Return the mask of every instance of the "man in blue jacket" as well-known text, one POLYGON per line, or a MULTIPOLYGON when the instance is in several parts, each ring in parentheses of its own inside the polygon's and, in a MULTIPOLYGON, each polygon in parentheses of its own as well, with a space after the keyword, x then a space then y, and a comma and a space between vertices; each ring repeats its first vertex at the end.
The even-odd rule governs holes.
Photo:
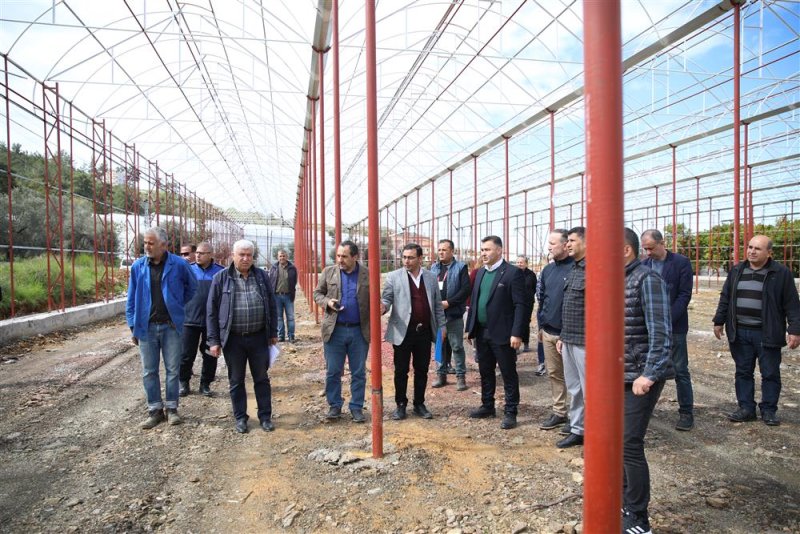
POLYGON ((179 375, 182 352, 181 334, 185 316, 184 308, 196 292, 197 283, 186 262, 178 256, 167 252, 167 234, 163 228, 154 227, 144 232, 144 256, 135 261, 130 270, 126 311, 127 324, 131 329, 133 343, 139 347, 143 371, 143 381, 148 407, 148 418, 140 425, 144 429, 153 428, 165 419, 163 408, 167 410, 166 417, 171 425, 181 424, 181 420, 177 412, 179 396, 179 375), (166 402, 162 401, 159 367, 162 354, 166 371, 166 402))
POLYGON ((731 422, 756 421, 754 371, 757 360, 761 376, 761 402, 759 408, 763 422, 770 427, 781 424, 776 414, 781 387, 780 365, 781 361, 781 348, 787 344, 791 350, 800 346, 800 301, 792 272, 771 258, 773 243, 766 235, 756 235, 750 241, 747 248, 747 261, 739 263, 731 269, 724 284, 716 313, 713 319, 715 336, 720 340, 724 327, 735 364, 735 388, 739 409, 727 415, 731 422))
POLYGON ((197 290, 193 298, 185 307, 185 318, 182 336, 183 346, 183 353, 180 374, 180 396, 186 396, 191 392, 190 381, 199 343, 199 347, 202 354, 202 367, 199 391, 203 396, 211 396, 210 384, 215 380, 218 359, 210 355, 207 340, 206 317, 206 303, 212 279, 215 274, 225 268, 214 262, 212 246, 207 242, 201 242, 196 248, 196 263, 190 263, 190 269, 197 281, 197 290))
POLYGON ((666 249, 662 233, 654 228, 641 233, 641 245, 647 257, 642 264, 656 271, 666 283, 670 300, 672 331, 672 339, 671 358, 674 366, 679 412, 679 418, 674 428, 681 431, 689 431, 694 427, 693 410, 693 392, 688 363, 687 337, 688 329, 688 307, 692 294, 692 270, 690 260, 683 255, 671 252, 666 249))

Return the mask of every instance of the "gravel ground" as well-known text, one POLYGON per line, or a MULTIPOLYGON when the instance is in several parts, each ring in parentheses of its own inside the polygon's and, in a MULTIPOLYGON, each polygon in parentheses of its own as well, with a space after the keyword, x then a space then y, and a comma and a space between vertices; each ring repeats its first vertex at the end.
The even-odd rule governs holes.
MULTIPOLYGON (((391 347, 384 344, 384 459, 371 459, 371 423, 356 425, 346 416, 332 423, 325 421, 324 366, 318 327, 304 302, 298 301, 298 344, 288 345, 271 374, 276 431, 268 434, 254 427, 246 436, 234 433, 223 362, 210 399, 194 394, 180 401, 184 425, 144 431, 137 428, 145 413, 139 358, 121 319, 74 331, 45 336, 0 349, 0 531, 5 532, 277 532, 400 532, 435 533, 508 532, 581 532, 583 465, 582 449, 556 450, 557 433, 538 430, 538 422, 549 414, 549 387, 546 377, 535 377, 535 354, 522 354, 519 364, 522 392, 518 429, 501 432, 498 419, 471 421, 466 414, 479 404, 479 378, 470 354, 467 392, 456 392, 454 385, 427 392, 427 405, 436 418, 392 421, 391 347)), ((781 427, 768 427, 760 423, 730 424, 723 414, 735 407, 732 361, 726 343, 713 339, 710 322, 719 289, 703 287, 693 300, 689 346, 696 401, 696 429, 684 434, 672 429, 678 412, 673 383, 666 386, 646 440, 652 475, 651 519, 655 532, 800 532, 800 435, 800 351, 784 352, 781 427)), ((250 416, 256 415, 250 383, 250 416)))

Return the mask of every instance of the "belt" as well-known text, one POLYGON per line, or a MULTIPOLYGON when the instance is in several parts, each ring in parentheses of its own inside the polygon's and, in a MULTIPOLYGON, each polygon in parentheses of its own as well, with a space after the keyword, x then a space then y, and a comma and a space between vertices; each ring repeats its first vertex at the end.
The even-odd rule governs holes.
POLYGON ((265 330, 266 329, 262 328, 256 331, 242 332, 230 332, 234 335, 241 336, 252 336, 256 335, 263 334, 265 330))
POLYGON ((340 322, 336 322, 336 326, 351 327, 360 327, 360 323, 339 321, 340 322))
POLYGON ((150 321, 149 324, 162 325, 173 325, 173 322, 170 320, 166 320, 168 321, 150 321))

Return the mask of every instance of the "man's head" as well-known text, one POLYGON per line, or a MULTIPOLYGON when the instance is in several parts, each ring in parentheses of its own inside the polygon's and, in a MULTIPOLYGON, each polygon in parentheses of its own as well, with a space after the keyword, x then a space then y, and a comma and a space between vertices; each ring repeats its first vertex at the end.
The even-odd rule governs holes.
POLYGON ((287 265, 288 261, 288 254, 285 249, 280 249, 277 253, 277 258, 280 265, 285 266, 287 265))
POLYGON ((181 257, 187 261, 187 262, 192 263, 196 262, 196 256, 197 246, 193 244, 185 244, 181 246, 180 253, 181 257))
POLYGON ((528 261, 527 257, 523 255, 519 255, 516 259, 515 263, 517 267, 523 270, 527 269, 528 267, 528 261))
POLYGON ((438 244, 438 257, 440 262, 444 264, 449 264, 453 260, 454 254, 454 242, 448 239, 441 239, 438 244))
POLYGON ((167 244, 168 240, 166 231, 160 227, 153 227, 147 230, 146 230, 143 236, 144 250, 145 255, 149 258, 159 260, 162 258, 167 249, 167 244))
POLYGON ((336 258, 337 263, 340 269, 348 273, 352 272, 358 262, 359 251, 357 246, 353 241, 347 240, 342 242, 341 242, 337 249, 336 258))
POLYGON ((235 268, 241 273, 247 273, 253 265, 254 245, 252 241, 242 239, 235 242, 233 246, 232 258, 235 268))
POLYGON ((666 260, 667 252, 662 233, 655 229, 651 229, 644 231, 641 235, 641 245, 646 256, 654 260, 661 261, 666 260))
POLYGON ((765 265, 770 257, 772 252, 773 244, 771 240, 765 235, 755 235, 749 242, 747 249, 747 258, 752 268, 759 269, 765 265))
POLYGON ((196 256, 196 263, 204 269, 210 266, 213 262, 213 250, 211 246, 208 242, 202 242, 197 245, 196 256))
POLYGON ((553 260, 559 261, 565 259, 568 255, 566 246, 569 234, 566 229, 555 229, 549 234, 548 241, 548 251, 552 257, 553 260))
POLYGON ((416 274, 420 269, 423 251, 420 245, 413 243, 409 243, 404 246, 402 252, 402 261, 404 268, 413 274, 416 274))
POLYGON ((639 239, 636 233, 631 229, 626 227, 624 230, 624 247, 623 249, 626 266, 638 258, 639 254, 639 239))
POLYGON ((503 250, 502 241, 498 236, 491 235, 483 238, 481 241, 481 259, 486 266, 492 265, 501 259, 503 250))
POLYGON ((585 228, 581 226, 572 228, 568 232, 568 240, 566 246, 569 256, 573 257, 576 262, 582 260, 585 256, 586 252, 585 239, 585 228))

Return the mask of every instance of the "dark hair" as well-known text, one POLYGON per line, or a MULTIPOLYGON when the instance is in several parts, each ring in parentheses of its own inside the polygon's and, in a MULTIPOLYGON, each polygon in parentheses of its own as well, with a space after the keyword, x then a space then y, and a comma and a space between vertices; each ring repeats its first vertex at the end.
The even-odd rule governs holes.
POLYGON ((453 241, 449 239, 443 239, 439 240, 438 244, 447 243, 449 246, 451 250, 455 250, 455 246, 453 241))
POLYGON ((572 228, 568 231, 568 235, 575 234, 579 236, 581 240, 585 240, 585 227, 581 226, 577 226, 572 228))
POLYGON ((413 250, 417 252, 417 257, 421 257, 423 254, 423 250, 421 246, 415 243, 409 243, 404 246, 402 250, 403 251, 409 250, 413 250))
POLYGON ((639 253, 639 239, 636 233, 631 229, 626 227, 624 230, 624 234, 625 244, 629 245, 633 249, 636 256, 638 257, 639 253))
POLYGON ((649 229, 644 231, 641 235, 642 239, 648 237, 656 243, 663 243, 664 240, 663 235, 659 230, 655 229, 649 229))
POLYGON ((344 240, 346 241, 342 241, 339 245, 341 247, 345 247, 349 248, 350 255, 356 257, 354 256, 358 256, 359 252, 358 247, 353 241, 349 240, 344 240))
POLYGON ((566 243, 568 241, 568 237, 569 233, 567 229, 562 228, 552 229, 551 233, 555 233, 560 234, 562 243, 566 243))
POLYGON ((181 248, 186 247, 190 247, 192 252, 196 252, 197 250, 197 245, 189 243, 185 244, 183 244, 182 243, 181 248))
POLYGON ((481 239, 481 243, 484 243, 488 241, 492 241, 497 246, 501 247, 503 246, 502 241, 500 237, 494 235, 490 235, 485 237, 481 239))

